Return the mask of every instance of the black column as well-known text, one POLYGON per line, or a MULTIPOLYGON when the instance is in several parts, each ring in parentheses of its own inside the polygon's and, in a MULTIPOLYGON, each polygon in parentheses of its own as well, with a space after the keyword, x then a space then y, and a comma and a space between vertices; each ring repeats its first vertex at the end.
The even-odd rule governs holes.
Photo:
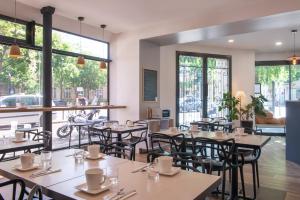
MULTIPOLYGON (((46 107, 51 107, 52 105, 52 16, 55 10, 55 8, 49 6, 41 8, 41 12, 43 16, 43 106, 46 107)), ((43 112, 43 130, 52 132, 52 111, 48 112, 43 112)), ((52 138, 51 136, 50 147, 51 149, 52 147, 52 138)))

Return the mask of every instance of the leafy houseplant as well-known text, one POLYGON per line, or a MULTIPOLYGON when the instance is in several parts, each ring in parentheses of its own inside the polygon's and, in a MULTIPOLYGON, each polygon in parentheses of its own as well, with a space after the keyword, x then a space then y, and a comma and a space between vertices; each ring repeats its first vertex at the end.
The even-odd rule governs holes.
POLYGON ((230 120, 235 120, 240 119, 241 123, 241 126, 245 128, 253 128, 253 120, 254 115, 266 116, 266 112, 265 114, 264 109, 263 103, 267 101, 267 99, 262 95, 255 97, 251 95, 251 102, 248 104, 243 108, 241 106, 241 101, 235 97, 232 97, 230 93, 224 93, 223 95, 223 99, 221 104, 219 107, 219 111, 226 109, 229 111, 227 117, 230 120))
POLYGON ((228 110, 228 114, 226 116, 227 119, 230 120, 230 121, 239 119, 239 111, 237 107, 239 105, 240 101, 236 98, 230 95, 232 94, 229 93, 224 93, 223 95, 223 99, 220 106, 219 106, 218 110, 220 111, 224 110, 228 110))

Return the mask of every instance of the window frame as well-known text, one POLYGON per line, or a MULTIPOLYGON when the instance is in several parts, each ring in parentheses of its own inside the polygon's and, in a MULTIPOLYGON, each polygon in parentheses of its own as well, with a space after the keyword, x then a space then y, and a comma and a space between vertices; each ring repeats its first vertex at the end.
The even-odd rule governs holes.
POLYGON ((179 126, 179 106, 180 89, 179 84, 180 86, 179 79, 180 72, 179 57, 182 56, 189 56, 202 57, 203 61, 202 74, 203 80, 202 91, 203 89, 202 102, 202 114, 203 118, 208 116, 207 110, 208 112, 208 79, 207 81, 208 75, 208 66, 207 62, 208 58, 214 58, 227 59, 228 61, 228 85, 228 90, 231 95, 232 93, 232 56, 230 55, 213 54, 205 53, 192 52, 182 51, 176 51, 176 125, 179 126))

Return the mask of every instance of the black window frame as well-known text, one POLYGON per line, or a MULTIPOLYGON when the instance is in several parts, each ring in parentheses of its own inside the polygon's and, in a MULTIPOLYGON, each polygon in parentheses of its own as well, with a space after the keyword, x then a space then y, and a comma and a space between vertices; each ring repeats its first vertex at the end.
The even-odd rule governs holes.
POLYGON ((208 116, 207 110, 208 110, 207 104, 208 100, 208 84, 207 75, 208 77, 207 70, 208 69, 207 62, 208 58, 214 58, 227 59, 228 61, 229 82, 229 86, 228 90, 231 95, 232 93, 232 56, 230 55, 213 54, 183 51, 176 51, 176 126, 179 126, 179 97, 180 93, 179 82, 179 58, 181 55, 186 56, 190 56, 201 57, 203 60, 203 66, 202 71, 203 83, 202 88, 203 92, 202 99, 202 115, 204 118, 208 116))

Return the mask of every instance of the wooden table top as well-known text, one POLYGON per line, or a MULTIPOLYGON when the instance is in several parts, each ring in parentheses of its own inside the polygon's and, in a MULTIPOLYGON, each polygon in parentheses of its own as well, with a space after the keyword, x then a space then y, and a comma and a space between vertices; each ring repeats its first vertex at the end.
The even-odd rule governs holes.
MULTIPOLYGON (((217 137, 215 132, 201 131, 193 132, 185 131, 184 131, 176 133, 182 133, 187 137, 191 137, 192 136, 195 138, 200 137, 214 139, 221 141, 226 140, 232 138, 235 140, 236 145, 243 147, 248 147, 246 146, 253 147, 263 147, 271 138, 270 136, 254 135, 248 134, 244 136, 238 136, 232 133, 228 135, 224 134, 223 135, 222 137, 217 137)), ((169 130, 164 130, 157 133, 159 133, 169 135, 177 135, 169 130)))
MULTIPOLYGON (((111 126, 111 131, 114 133, 119 133, 119 134, 138 131, 144 130, 147 130, 148 128, 147 126, 141 125, 129 126, 123 125, 119 125, 116 127, 111 126)), ((101 129, 109 128, 106 126, 95 126, 94 128, 102 130, 101 129)))
POLYGON ((29 139, 23 142, 13 142, 14 138, 8 138, 4 139, 0 139, 0 153, 15 151, 22 150, 30 148, 35 148, 44 146, 43 145, 43 143, 38 141, 33 141, 29 139))
MULTIPOLYGON (((8 178, 22 178, 29 186, 38 185, 44 187, 48 187, 52 185, 72 179, 80 176, 84 176, 85 170, 91 168, 97 168, 95 167, 105 168, 111 166, 117 165, 120 163, 126 162, 126 160, 120 158, 105 156, 104 159, 94 160, 86 160, 81 164, 76 164, 73 156, 69 156, 74 153, 74 149, 64 150, 60 151, 52 152, 52 167, 55 171, 55 169, 61 169, 61 172, 50 174, 46 176, 43 176, 35 178, 30 178, 30 175, 40 170, 40 169, 35 170, 26 172, 22 172, 15 169, 14 168, 15 165, 20 164, 20 159, 13 160, 0 163, 0 174, 8 178)), ((36 156, 35 161, 37 163, 41 162, 39 156, 36 156)))
MULTIPOLYGON (((158 199, 156 200, 171 199, 181 200, 190 199, 203 199, 214 189, 220 184, 220 177, 216 176, 198 173, 183 171, 183 170, 178 174, 172 177, 160 175, 159 180, 156 181, 148 178, 147 172, 130 173, 134 170, 147 164, 144 163, 131 161, 127 161, 118 165, 119 171, 119 187, 111 190, 118 190, 118 188, 125 188, 125 191, 136 190, 137 194, 129 198, 133 200, 149 200, 158 199), (172 192, 169 192, 171 188, 172 192)), ((57 196, 55 197, 62 199, 69 197, 81 200, 94 200, 103 199, 114 192, 110 190, 98 195, 91 195, 78 191, 75 187, 85 182, 85 176, 81 176, 81 177, 51 186, 48 189, 55 192, 57 196)))
POLYGON ((217 176, 198 173, 183 171, 173 177, 169 177, 160 175, 159 180, 156 181, 148 178, 147 173, 145 172, 130 173, 134 170, 147 164, 108 156, 100 160, 86 160, 81 164, 76 164, 73 157, 66 157, 74 152, 74 150, 70 150, 66 150, 53 152, 53 168, 59 168, 63 170, 60 172, 35 178, 28 177, 35 171, 27 172, 19 172, 11 167, 20 162, 19 160, 11 161, 0 163, 0 174, 1 174, 9 178, 22 178, 31 187, 36 184, 41 185, 47 196, 48 195, 56 199, 84 199, 88 200, 101 199, 105 196, 112 193, 114 189, 105 192, 98 195, 89 195, 79 191, 74 187, 85 182, 85 177, 84 173, 86 169, 97 167, 103 168, 119 168, 119 188, 124 187, 126 191, 133 189, 137 190, 137 194, 128 199, 143 199, 147 200, 154 199, 176 199, 180 200, 189 199, 203 199, 206 195, 220 184, 221 179, 217 176))

